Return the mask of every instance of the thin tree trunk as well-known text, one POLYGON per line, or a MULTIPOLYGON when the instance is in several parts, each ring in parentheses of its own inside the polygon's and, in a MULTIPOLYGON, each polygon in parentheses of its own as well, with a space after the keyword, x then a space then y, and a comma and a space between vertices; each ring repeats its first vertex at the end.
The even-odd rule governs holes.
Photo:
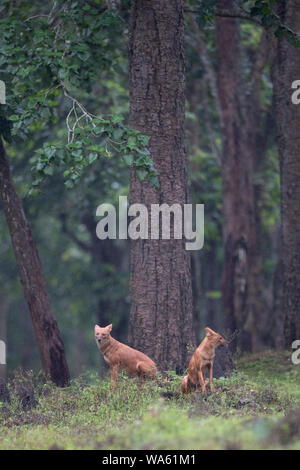
MULTIPOLYGON (((279 151, 281 184, 281 243, 283 291, 282 296, 282 305, 284 317, 284 332, 285 346, 290 348, 293 340, 300 339, 300 214, 300 164, 299 149, 300 127, 300 105, 293 104, 291 98, 292 91, 291 87, 294 80, 300 80, 300 50, 289 44, 284 36, 278 39, 274 86, 279 151)), ((299 2, 295 0, 277 0, 278 12, 283 23, 299 33, 300 27, 300 15, 299 2)))
POLYGON ((199 343, 201 332, 201 316, 200 318, 201 304, 200 300, 201 294, 201 269, 200 265, 199 252, 194 251, 191 256, 191 266, 192 280, 193 302, 194 307, 193 312, 193 321, 195 332, 195 336, 196 344, 200 344, 199 343))
MULTIPOLYGON (((1 291, 0 302, 0 340, 4 343, 5 353, 7 349, 7 316, 8 302, 8 298, 7 293, 3 290, 1 291)), ((0 379, 6 379, 6 363, 4 363, 4 364, 0 362, 0 379)))
POLYGON ((282 261, 280 258, 276 266, 273 278, 273 301, 274 323, 273 340, 273 344, 276 349, 284 349, 285 345, 284 330, 285 317, 283 307, 283 270, 282 261))
POLYGON ((84 354, 85 350, 85 342, 83 333, 81 328, 77 326, 75 334, 76 335, 75 340, 75 376, 77 377, 81 375, 83 373, 84 369, 84 362, 85 358, 84 354))
POLYGON ((201 82, 198 78, 190 80, 190 84, 187 90, 187 99, 189 103, 189 108, 190 112, 194 114, 194 119, 188 119, 186 123, 186 132, 188 139, 188 154, 194 156, 199 150, 199 122, 198 118, 199 106, 199 101, 201 90, 201 82), (195 99, 196 96, 199 99, 195 99))
POLYGON ((205 301, 205 315, 206 317, 205 324, 209 325, 212 329, 216 331, 223 332, 224 328, 224 319, 220 317, 220 301, 207 295, 211 291, 218 291, 220 288, 220 274, 218 268, 218 263, 216 257, 217 250, 218 246, 218 241, 212 240, 210 243, 210 248, 205 254, 202 268, 203 272, 202 276, 204 280, 204 289, 206 294, 205 301))
MULTIPOLYGON (((184 148, 185 76, 183 0, 133 0, 131 10, 129 59, 130 71, 130 125, 150 137, 149 149, 156 168, 160 174, 160 192, 147 182, 140 183, 133 169, 131 175, 130 203, 144 203, 150 212, 150 204, 183 204, 188 202, 187 187, 187 161, 184 148)), ((194 342, 192 292, 189 254, 185 249, 184 240, 170 240, 144 240, 131 241, 131 309, 129 331, 129 340, 132 345, 150 355, 162 369, 181 368, 187 363, 187 345, 194 342)))
POLYGON ((24 213, 21 200, 18 195, 13 182, 5 149, 0 139, 0 191, 5 215, 11 236, 13 248, 19 270, 20 277, 23 287, 25 297, 31 316, 39 349, 42 366, 44 373, 56 384, 63 387, 69 383, 69 372, 65 356, 64 345, 55 319, 49 305, 41 264, 36 245, 32 237, 31 230, 24 213))

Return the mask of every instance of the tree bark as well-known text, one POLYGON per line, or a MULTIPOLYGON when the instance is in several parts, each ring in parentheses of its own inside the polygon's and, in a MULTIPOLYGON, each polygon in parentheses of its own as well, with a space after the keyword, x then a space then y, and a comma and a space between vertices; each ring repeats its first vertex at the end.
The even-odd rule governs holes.
MULTIPOLYGON (((247 95, 241 76, 242 66, 240 59, 240 49, 239 26, 236 19, 218 18, 216 22, 218 61, 218 83, 223 143, 222 154, 223 210, 223 232, 224 254, 222 284, 222 294, 226 329, 231 332, 238 330, 239 334, 232 344, 233 349, 238 348, 243 351, 247 350, 252 351, 261 349, 263 341, 261 337, 263 330, 261 325, 265 310, 262 287, 262 265, 259 238, 259 233, 256 229, 258 220, 257 215, 257 204, 254 183, 255 161, 257 153, 258 137, 255 130, 259 128, 258 123, 260 119, 260 104, 259 100, 260 78, 264 62, 264 57, 257 56, 257 63, 253 64, 254 72, 252 76, 253 83, 247 95)), ((218 8, 235 6, 233 0, 218 0, 218 8)))
POLYGON ((41 362, 44 374, 48 377, 57 385, 62 386, 66 386, 69 381, 69 371, 65 356, 64 345, 57 324, 50 307, 47 296, 46 287, 42 271, 42 268, 36 245, 33 239, 30 226, 23 211, 22 202, 17 193, 13 182, 5 149, 2 140, 0 140, 0 191, 5 215, 11 236, 12 244, 19 270, 19 274, 23 287, 25 297, 31 316, 40 353, 41 362))
MULTIPOLYGON (((154 164, 160 175, 160 190, 158 191, 147 182, 140 182, 133 169, 131 173, 130 203, 142 203, 146 205, 150 214, 150 204, 183 204, 188 202, 187 185, 187 161, 184 146, 185 80, 184 33, 183 4, 182 0, 133 0, 131 10, 129 57, 130 73, 130 123, 132 127, 139 130, 150 137, 149 148, 154 164)), ((141 239, 131 242, 131 307, 129 331, 129 343, 146 353, 155 361, 161 369, 182 368, 187 362, 187 345, 195 342, 193 327, 193 313, 190 262, 190 255, 185 249, 184 240, 169 240, 161 240, 141 239)))
MULTIPOLYGON (((282 304, 284 319, 284 329, 283 333, 285 346, 290 348, 293 341, 300 338, 300 210, 300 167, 299 148, 300 126, 300 105, 293 104, 291 99, 292 93, 291 85, 294 80, 300 80, 300 50, 289 44, 284 36, 278 39, 274 86, 280 166, 281 188, 281 243, 283 291, 282 296, 282 304)), ((278 12, 282 22, 289 27, 298 32, 300 28, 300 16, 299 3, 295 0, 277 0, 278 12)))

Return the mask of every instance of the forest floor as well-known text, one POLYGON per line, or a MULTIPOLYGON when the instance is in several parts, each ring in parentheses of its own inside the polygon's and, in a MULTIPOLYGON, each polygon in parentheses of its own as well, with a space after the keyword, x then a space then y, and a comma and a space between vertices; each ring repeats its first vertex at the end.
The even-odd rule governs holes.
POLYGON ((96 375, 88 375, 72 381, 71 386, 61 390, 48 383, 44 385, 30 373, 18 371, 9 382, 11 403, 0 403, 0 449, 201 449, 300 449, 300 365, 292 365, 290 352, 273 353, 268 351, 263 354, 244 356, 236 361, 236 370, 232 377, 215 380, 216 394, 208 393, 205 398, 197 391, 184 400, 179 393, 181 378, 170 373, 168 383, 144 382, 140 384, 136 379, 121 375, 116 393, 111 394, 109 378, 101 380, 96 375))

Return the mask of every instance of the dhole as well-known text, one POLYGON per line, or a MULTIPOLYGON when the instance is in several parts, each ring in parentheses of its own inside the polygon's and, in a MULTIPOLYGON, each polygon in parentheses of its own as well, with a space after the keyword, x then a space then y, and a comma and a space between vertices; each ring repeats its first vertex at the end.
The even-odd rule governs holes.
POLYGON ((212 392, 215 392, 215 388, 213 384, 213 365, 216 347, 223 345, 228 345, 228 343, 221 335, 206 327, 205 330, 206 336, 194 353, 190 361, 188 368, 188 374, 183 378, 181 386, 182 393, 186 394, 198 385, 200 385, 202 393, 206 393, 206 386, 208 382, 203 379, 206 367, 209 371, 209 378, 210 388, 212 392))
POLYGON ((112 329, 112 325, 111 324, 106 327, 102 328, 95 324, 95 337, 96 343, 105 360, 109 364, 111 371, 111 387, 113 391, 116 387, 118 382, 118 372, 120 367, 125 369, 130 375, 147 376, 154 376, 158 372, 155 364, 147 355, 128 346, 123 344, 111 337, 110 333, 112 329))

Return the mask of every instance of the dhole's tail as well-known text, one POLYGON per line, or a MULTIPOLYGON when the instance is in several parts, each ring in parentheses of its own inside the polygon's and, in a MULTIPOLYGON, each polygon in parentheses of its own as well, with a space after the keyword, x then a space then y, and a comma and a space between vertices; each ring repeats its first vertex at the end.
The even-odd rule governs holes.
POLYGON ((153 377, 157 375, 157 369, 155 365, 151 367, 148 366, 150 365, 142 361, 141 361, 137 363, 136 368, 138 374, 142 376, 144 376, 153 377))

